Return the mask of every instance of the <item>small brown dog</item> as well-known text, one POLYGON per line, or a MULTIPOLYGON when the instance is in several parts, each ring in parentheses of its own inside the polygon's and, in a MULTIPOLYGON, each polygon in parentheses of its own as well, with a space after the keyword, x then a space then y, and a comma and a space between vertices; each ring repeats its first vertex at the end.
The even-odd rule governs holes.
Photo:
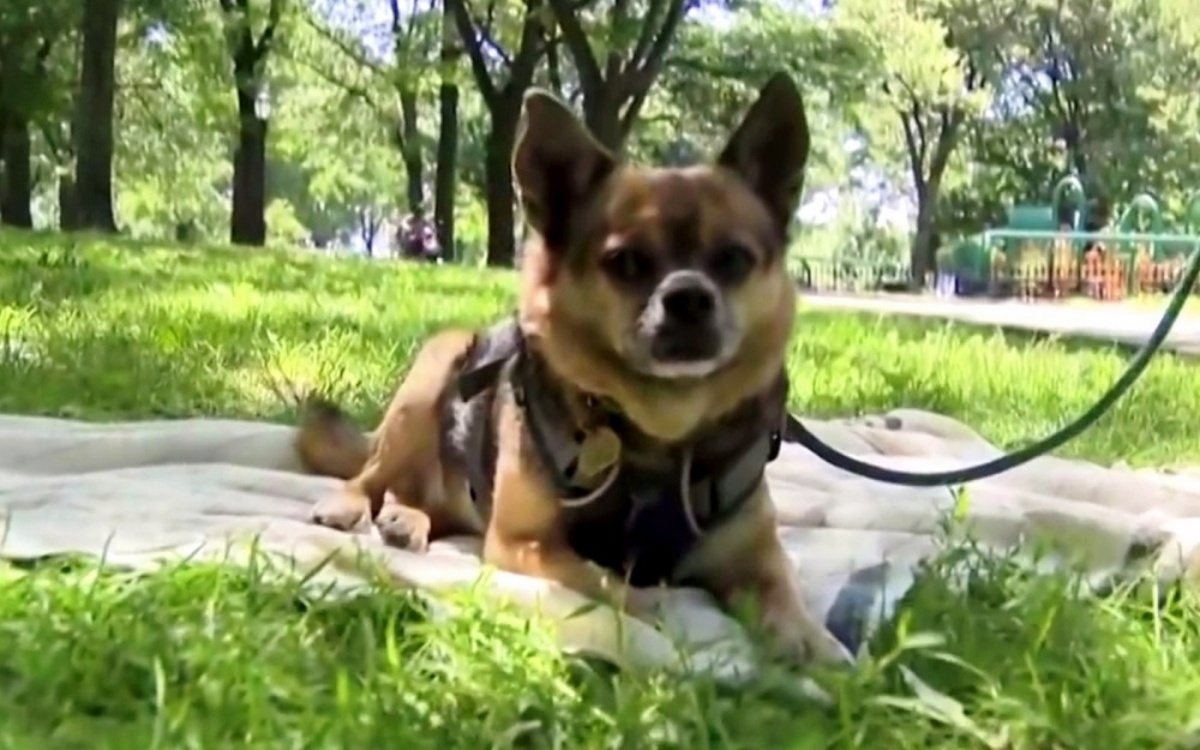
POLYGON ((785 352, 794 320, 795 293, 784 260, 790 218, 798 203, 810 142, 802 99, 790 77, 778 75, 769 80, 714 165, 672 169, 647 168, 619 163, 555 97, 537 90, 527 94, 512 167, 532 235, 524 255, 517 317, 485 332, 447 331, 435 336, 421 349, 370 444, 335 406, 316 403, 302 421, 297 448, 311 471, 349 479, 345 491, 318 504, 314 519, 345 530, 371 519, 390 543, 422 551, 431 539, 462 533, 483 535, 483 559, 501 569, 541 577, 644 616, 656 599, 646 587, 663 582, 700 585, 730 607, 750 596, 769 635, 791 660, 843 661, 847 652, 802 603, 797 573, 782 548, 763 470, 778 450, 787 393, 785 352))

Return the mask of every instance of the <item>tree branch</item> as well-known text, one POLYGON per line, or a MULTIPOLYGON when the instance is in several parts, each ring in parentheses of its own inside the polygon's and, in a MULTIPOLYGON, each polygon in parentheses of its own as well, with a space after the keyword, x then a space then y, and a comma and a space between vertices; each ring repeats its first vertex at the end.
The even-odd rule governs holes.
MULTIPOLYGON (((897 78, 899 85, 904 88, 904 92, 910 103, 908 107, 897 106, 897 112, 901 122, 910 164, 910 169, 918 195, 924 195, 926 183, 924 170, 927 146, 924 129, 922 122, 923 109, 915 92, 903 79, 897 78)), ((885 81, 884 88, 885 93, 892 95, 891 87, 885 81)))
POLYGON ((957 141, 958 132, 965 119, 965 113, 961 107, 949 106, 942 106, 940 113, 940 130, 935 148, 928 167, 927 186, 937 186, 940 182, 957 141))
POLYGON ((491 25, 489 22, 488 26, 479 26, 480 44, 485 45, 507 66, 511 66, 513 62, 511 55, 504 48, 494 37, 490 32, 491 25))
POLYGON ((388 4, 391 20, 390 29, 393 40, 398 41, 401 34, 401 15, 398 0, 388 0, 388 4))
POLYGON ((541 56, 543 35, 543 26, 540 20, 540 0, 528 0, 519 46, 505 86, 505 96, 521 96, 532 81, 541 56))
POLYGON ((632 96, 624 112, 622 113, 619 125, 623 143, 631 133, 634 125, 638 123, 640 114, 649 93, 649 87, 637 90, 632 96))
POLYGON ((572 0, 547 0, 550 8, 561 31, 562 38, 575 65, 581 86, 587 92, 599 92, 605 84, 604 77, 586 34, 581 24, 572 0))
POLYGON ((268 20, 255 45, 256 64, 264 59, 269 53, 275 37, 277 28, 282 16, 284 0, 270 0, 268 11, 268 20))
POLYGON ((341 89, 346 95, 359 100, 368 105, 373 111, 382 114, 384 109, 381 103, 377 101, 368 88, 336 77, 314 64, 311 60, 300 58, 300 63, 306 68, 328 83, 341 89))
MULTIPOLYGON (((610 94, 612 101, 621 102, 625 97, 624 87, 626 82, 623 78, 622 74, 626 67, 619 50, 620 44, 614 41, 609 44, 609 50, 606 56, 603 73, 604 80, 610 87, 614 87, 619 90, 610 94)), ((620 39, 629 21, 628 4, 629 0, 613 0, 609 17, 609 30, 610 40, 620 39)), ((650 19, 643 22, 643 28, 650 24, 650 19)), ((652 6, 662 0, 651 0, 652 6)), ((649 19, 653 16, 648 13, 645 18, 649 19)))
POLYGON ((916 139, 917 149, 913 154, 918 160, 918 166, 923 172, 928 154, 929 140, 924 121, 925 109, 915 90, 901 78, 897 78, 909 101, 908 105, 898 109, 901 118, 905 125, 906 131, 910 129, 914 131, 912 136, 916 139))
MULTIPOLYGON (((339 34, 314 20, 309 18, 308 24, 328 41, 336 46, 338 50, 348 57, 356 64, 369 70, 376 75, 387 76, 388 70, 369 58, 351 41, 344 38, 339 34)), ((306 66, 314 71, 318 69, 307 59, 301 58, 306 66)), ((330 78, 330 82, 336 82, 330 78)))
POLYGON ((922 162, 923 158, 917 136, 913 131, 909 119, 901 114, 901 120, 906 144, 910 159, 910 168, 914 182, 914 186, 919 195, 924 194, 925 186, 925 180, 922 162))
POLYGON ((648 53, 653 43, 655 35, 654 30, 659 25, 657 16, 664 11, 666 1, 671 3, 675 0, 650 0, 640 32, 626 66, 632 68, 639 65, 641 61, 648 53))
POLYGON ((477 87, 486 105, 491 109, 497 105, 499 94, 495 83, 491 76, 481 50, 481 42, 474 22, 471 17, 466 4, 468 0, 444 0, 449 6, 461 39, 468 55, 477 87))
POLYGON ((551 86, 559 96, 565 95, 563 80, 561 73, 561 65, 558 54, 559 48, 559 37, 544 39, 544 43, 547 61, 547 77, 551 86))
MULTIPOLYGON (((644 51, 644 57, 632 56, 629 61, 632 71, 631 90, 634 96, 644 99, 649 89, 661 71, 679 26, 686 13, 693 7, 694 0, 667 0, 669 4, 661 25, 648 50, 644 51)), ((646 22, 646 29, 652 25, 646 22)))

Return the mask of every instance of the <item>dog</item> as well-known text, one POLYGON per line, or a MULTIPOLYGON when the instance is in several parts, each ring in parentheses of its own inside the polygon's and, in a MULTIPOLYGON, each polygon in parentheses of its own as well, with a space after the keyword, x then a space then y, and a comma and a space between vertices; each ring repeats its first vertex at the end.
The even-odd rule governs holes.
POLYGON ((750 604, 777 654, 796 663, 847 661, 848 652, 805 607, 796 571, 782 548, 763 469, 776 456, 786 420, 785 354, 795 318, 795 289, 784 264, 789 224, 799 202, 810 139, 802 97, 791 78, 778 73, 766 83, 713 164, 654 169, 625 163, 603 148, 563 103, 545 91, 531 90, 525 97, 511 166, 529 233, 521 263, 517 314, 485 331, 446 330, 422 346, 370 442, 335 405, 315 399, 301 418, 296 448, 308 470, 347 480, 343 491, 316 504, 315 522, 345 530, 372 520, 387 543, 420 552, 434 539, 457 534, 479 535, 484 562, 508 571, 544 578, 647 619, 659 599, 656 584, 699 585, 736 612, 750 604))

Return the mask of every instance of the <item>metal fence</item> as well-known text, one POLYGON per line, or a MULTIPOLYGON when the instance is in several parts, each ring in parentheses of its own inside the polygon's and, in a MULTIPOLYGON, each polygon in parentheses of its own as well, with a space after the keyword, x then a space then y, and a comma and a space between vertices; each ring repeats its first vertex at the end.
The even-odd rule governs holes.
MULTIPOLYGON (((1112 232, 1043 231, 1006 229, 989 231, 960 243, 939 259, 937 272, 922 280, 917 288, 944 296, 1038 299, 1077 297, 1114 301, 1133 296, 1168 294, 1176 288, 1190 253, 1200 252, 1200 236, 1112 232)), ((798 286, 809 291, 853 294, 912 290, 910 265, 902 262, 799 257, 792 262, 798 286)))

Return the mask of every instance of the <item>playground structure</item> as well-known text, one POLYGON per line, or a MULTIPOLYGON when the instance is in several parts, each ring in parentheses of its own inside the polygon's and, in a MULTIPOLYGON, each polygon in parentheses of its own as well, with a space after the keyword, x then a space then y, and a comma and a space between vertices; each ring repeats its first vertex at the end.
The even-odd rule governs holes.
MULTIPOLYGON (((1157 199, 1145 191, 1134 196, 1115 222, 1089 230, 1089 202, 1081 181, 1072 174, 1057 182, 1048 204, 1017 204, 1009 208, 1006 224, 954 242, 939 252, 936 275, 925 285, 944 295, 1034 299, 1058 299, 1080 295, 1102 300, 1117 300, 1136 295, 1167 293, 1173 290, 1190 254, 1200 251, 1200 191, 1193 193, 1183 205, 1182 225, 1169 226, 1157 199)), ((842 292, 910 290, 908 265, 891 260, 876 262, 836 257, 831 259, 798 258, 798 284, 809 289, 832 289, 842 292)))
POLYGON ((1017 297, 1027 299, 1056 299, 1080 295, 1102 300, 1118 300, 1134 295, 1171 292, 1190 254, 1200 249, 1200 192, 1193 194, 1184 205, 1182 231, 1171 231, 1155 198, 1147 193, 1136 194, 1115 223, 1096 231, 1087 231, 1088 200, 1079 178, 1069 174, 1056 185, 1049 205, 1014 205, 1009 211, 1007 224, 961 240, 940 257, 936 288, 962 296, 1017 297))

